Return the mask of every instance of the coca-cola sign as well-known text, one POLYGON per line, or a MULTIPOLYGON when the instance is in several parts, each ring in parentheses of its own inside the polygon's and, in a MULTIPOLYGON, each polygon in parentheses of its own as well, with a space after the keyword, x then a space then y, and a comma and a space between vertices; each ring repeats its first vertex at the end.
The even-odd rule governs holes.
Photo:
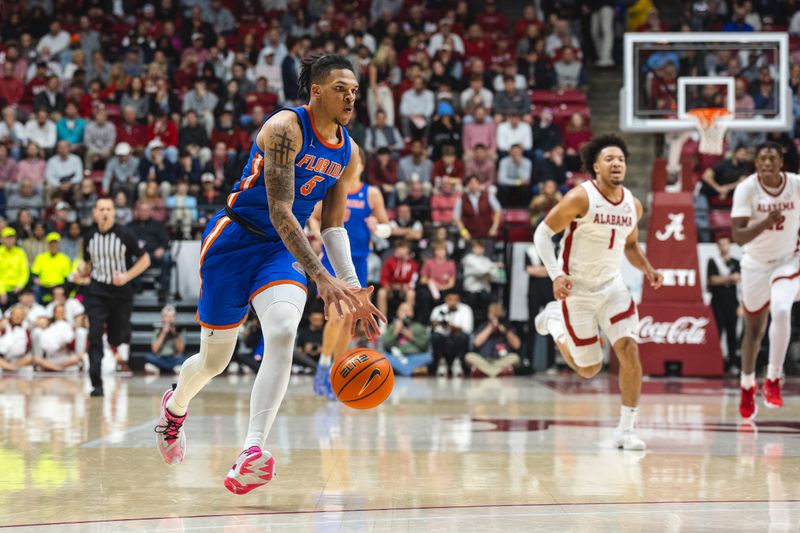
POLYGON ((637 334, 640 344, 641 359, 644 373, 653 376, 665 375, 668 367, 675 367, 675 363, 680 363, 680 373, 685 376, 721 376, 723 362, 717 330, 710 308, 701 302, 693 303, 645 302, 638 306, 640 319, 637 334))
POLYGON ((640 318, 637 334, 640 343, 673 344, 687 344, 700 345, 705 344, 707 334, 706 327, 710 321, 706 317, 683 316, 673 321, 657 322, 651 315, 640 318))

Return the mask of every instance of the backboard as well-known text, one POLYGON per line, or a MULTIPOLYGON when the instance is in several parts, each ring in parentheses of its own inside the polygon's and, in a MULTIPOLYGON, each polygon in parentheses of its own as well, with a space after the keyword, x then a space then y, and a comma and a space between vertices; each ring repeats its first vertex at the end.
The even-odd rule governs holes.
POLYGON ((620 129, 624 131, 660 133, 696 129, 696 122, 689 113, 692 109, 720 107, 731 112, 726 129, 740 131, 782 131, 790 129, 792 124, 791 91, 789 87, 789 40, 787 34, 778 32, 748 33, 713 32, 683 33, 629 33, 624 35, 624 84, 620 94, 620 129))

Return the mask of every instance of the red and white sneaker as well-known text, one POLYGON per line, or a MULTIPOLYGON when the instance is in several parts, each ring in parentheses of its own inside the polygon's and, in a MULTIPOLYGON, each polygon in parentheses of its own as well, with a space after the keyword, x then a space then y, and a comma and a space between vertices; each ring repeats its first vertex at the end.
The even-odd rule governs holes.
POLYGON ((741 394, 739 408, 740 416, 744 419, 749 420, 754 418, 757 412, 757 409, 755 401, 756 387, 754 386, 746 389, 740 386, 741 394))
POLYGON ((234 494, 242 495, 270 482, 275 475, 275 461, 270 452, 261 450, 258 446, 253 446, 242 452, 224 480, 225 487, 234 494))
POLYGON ((185 414, 181 417, 176 417, 168 411, 166 406, 168 401, 174 393, 175 384, 173 388, 166 391, 162 398, 159 425, 155 427, 157 447, 162 457, 167 464, 179 464, 183 462, 186 448, 186 437, 182 427, 187 415, 185 414))
POLYGON ((763 386, 762 391, 764 398, 764 403, 767 408, 779 408, 783 407, 784 403, 782 398, 780 378, 774 380, 766 379, 763 386))

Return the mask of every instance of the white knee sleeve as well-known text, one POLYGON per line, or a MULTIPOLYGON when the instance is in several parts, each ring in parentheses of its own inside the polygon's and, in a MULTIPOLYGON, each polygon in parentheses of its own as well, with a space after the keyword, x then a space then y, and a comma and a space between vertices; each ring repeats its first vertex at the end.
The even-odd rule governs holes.
POLYGON ((221 373, 229 363, 236 345, 238 337, 238 328, 212 330, 203 326, 201 330, 201 337, 200 352, 191 357, 182 365, 176 389, 167 406, 170 412, 175 415, 182 416, 186 411, 189 401, 215 376, 221 373))
POLYGON ((791 312, 800 284, 797 278, 779 280, 772 284, 770 299, 770 306, 771 322, 769 328, 769 364, 772 369, 772 374, 779 374, 784 364, 791 337, 791 312))
POLYGON ((222 329, 216 330, 202 327, 201 332, 201 346, 199 356, 206 371, 213 374, 211 377, 222 373, 227 366, 233 354, 238 338, 238 328, 222 329))
POLYGON ((262 447, 273 424, 279 407, 287 389, 290 376, 295 338, 306 300, 306 292, 292 284, 280 284, 272 287, 257 295, 252 303, 261 324, 264 337, 264 356, 253 386, 250 404, 250 419, 244 449, 254 446, 262 447))

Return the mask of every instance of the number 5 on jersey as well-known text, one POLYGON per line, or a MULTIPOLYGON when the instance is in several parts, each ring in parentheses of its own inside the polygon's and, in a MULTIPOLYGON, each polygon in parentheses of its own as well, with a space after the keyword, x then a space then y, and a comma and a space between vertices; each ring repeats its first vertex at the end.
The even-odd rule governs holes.
POLYGON ((311 193, 318 183, 322 182, 325 179, 319 175, 315 175, 304 184, 301 186, 300 191, 302 195, 307 196, 311 193))

